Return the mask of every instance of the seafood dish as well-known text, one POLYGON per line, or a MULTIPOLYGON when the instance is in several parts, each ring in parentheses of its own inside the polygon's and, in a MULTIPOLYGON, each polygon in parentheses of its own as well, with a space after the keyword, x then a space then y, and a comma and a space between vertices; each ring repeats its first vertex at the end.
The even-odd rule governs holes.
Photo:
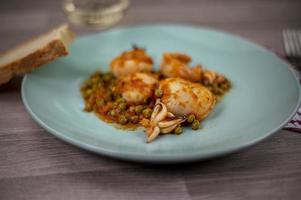
POLYGON ((110 72, 102 72, 98 71, 93 74, 85 81, 81 87, 81 91, 85 104, 84 111, 89 112, 93 112, 102 120, 108 123, 114 124, 121 128, 128 129, 134 129, 138 127, 143 127, 146 134, 146 142, 151 142, 160 135, 169 134, 179 135, 184 131, 183 127, 189 127, 195 130, 202 128, 200 124, 212 111, 216 105, 231 88, 231 84, 228 78, 223 75, 211 70, 203 68, 200 64, 194 66, 190 66, 191 58, 189 55, 177 52, 167 52, 163 53, 159 71, 155 71, 153 59, 147 53, 145 49, 135 46, 132 49, 124 52, 112 60, 110 64, 110 72))

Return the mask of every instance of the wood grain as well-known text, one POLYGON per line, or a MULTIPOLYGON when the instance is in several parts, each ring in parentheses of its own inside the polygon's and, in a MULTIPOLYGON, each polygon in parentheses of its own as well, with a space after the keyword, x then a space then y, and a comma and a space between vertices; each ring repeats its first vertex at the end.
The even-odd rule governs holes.
MULTIPOLYGON (((10 200, 27 199, 146 199, 224 199, 300 199, 301 181, 301 135, 293 132, 281 131, 257 145, 237 153, 213 160, 188 164, 176 165, 148 165, 121 161, 93 154, 77 148, 59 140, 48 133, 34 122, 26 112, 21 100, 20 87, 22 77, 16 77, 9 83, 0 87, 0 199, 10 200)), ((132 0, 132 5, 127 15, 121 24, 126 25, 169 23, 200 25, 224 30, 247 38, 277 51, 282 52, 281 30, 288 27, 301 28, 301 2, 297 0, 255 0, 251 1, 243 0, 189 0, 185 1, 173 0, 148 1, 144 0, 132 0)), ((0 6, 0 51, 10 48, 22 41, 66 21, 61 8, 61 0, 46 1, 36 0, 26 0, 21 3, 17 0, 2 0, 0 6)), ((73 27, 79 35, 96 32, 98 30, 82 27, 73 27)))

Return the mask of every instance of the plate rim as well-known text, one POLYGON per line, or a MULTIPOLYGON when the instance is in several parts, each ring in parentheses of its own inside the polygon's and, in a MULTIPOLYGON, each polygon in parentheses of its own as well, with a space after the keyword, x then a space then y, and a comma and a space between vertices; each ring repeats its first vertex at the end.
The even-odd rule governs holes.
MULTIPOLYGON (((246 148, 255 144, 267 138, 275 133, 288 123, 295 114, 298 109, 301 102, 301 90, 298 77, 296 73, 292 68, 293 67, 286 66, 293 76, 295 81, 298 85, 298 99, 294 109, 287 119, 283 121, 280 125, 256 138, 247 142, 242 142, 222 150, 218 149, 205 154, 200 151, 178 154, 173 156, 169 155, 161 154, 163 155, 157 154, 133 153, 127 153, 119 151, 108 149, 102 147, 89 144, 65 135, 61 132, 47 125, 47 123, 43 121, 34 113, 29 104, 26 98, 25 89, 27 80, 30 75, 26 74, 23 78, 21 88, 21 96, 24 106, 26 110, 30 115, 33 119, 37 123, 48 132, 60 139, 77 147, 102 155, 119 159, 124 160, 139 162, 162 163, 176 163, 189 162, 209 159, 232 153, 246 148)), ((213 28, 204 26, 198 26, 183 24, 162 24, 156 25, 151 24, 149 25, 121 26, 121 27, 111 29, 107 31, 90 34, 76 38, 78 39, 87 38, 93 36, 99 35, 113 31, 119 31, 126 30, 134 28, 152 28, 159 27, 163 28, 170 27, 186 28, 209 31, 211 32, 224 34, 228 36, 237 38, 246 42, 250 43, 260 49, 265 51, 267 53, 273 54, 273 56, 281 62, 283 62, 287 65, 291 65, 289 63, 282 59, 276 56, 275 54, 259 44, 243 37, 237 35, 213 28)))

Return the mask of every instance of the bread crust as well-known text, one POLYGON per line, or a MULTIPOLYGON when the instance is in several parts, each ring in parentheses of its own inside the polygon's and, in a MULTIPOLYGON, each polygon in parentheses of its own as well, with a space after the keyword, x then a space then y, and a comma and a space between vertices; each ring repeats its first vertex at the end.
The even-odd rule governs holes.
MULTIPOLYGON (((0 85, 5 83, 9 81, 15 74, 23 74, 29 72, 33 71, 32 70, 50 62, 62 56, 68 55, 69 53, 66 44, 64 44, 62 40, 58 38, 51 41, 45 45, 41 46, 40 49, 38 49, 30 54, 29 54, 24 57, 14 61, 4 66, 0 66, 0 85)), ((67 29, 71 42, 74 38, 74 34, 71 32, 69 28, 67 28, 67 29)), ((5 54, 14 50, 10 50, 4 53, 5 54)), ((31 42, 31 40, 30 40, 25 43, 22 44, 25 44, 31 42)), ((19 45, 20 48, 23 45, 19 45)))
POLYGON ((42 48, 26 56, 7 65, 1 68, 0 69, 0 84, 6 83, 7 82, 11 79, 14 74, 20 74, 32 71, 34 69, 40 66, 48 63, 54 60, 59 57, 66 55, 68 55, 68 51, 62 41, 58 40, 54 40, 52 41, 42 48))
POLYGON ((7 82, 13 77, 13 73, 12 72, 9 68, 5 67, 6 68, 0 68, 0 85, 1 85, 7 82))

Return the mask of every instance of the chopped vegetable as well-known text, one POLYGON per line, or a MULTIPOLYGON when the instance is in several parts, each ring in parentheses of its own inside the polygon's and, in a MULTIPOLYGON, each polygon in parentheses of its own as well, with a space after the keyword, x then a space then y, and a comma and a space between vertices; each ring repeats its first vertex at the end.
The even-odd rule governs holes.
POLYGON ((132 115, 130 119, 133 124, 137 124, 139 121, 139 117, 136 115, 133 116, 132 115))
POLYGON ((84 91, 84 98, 89 98, 93 91, 92 89, 88 89, 84 91))
POLYGON ((125 103, 127 101, 121 97, 117 99, 116 102, 119 103, 125 103))
POLYGON ((103 75, 103 80, 106 82, 108 82, 112 80, 113 76, 111 73, 106 73, 108 74, 103 75))
POLYGON ((160 98, 161 96, 162 98, 163 93, 161 89, 156 89, 155 92, 156 97, 160 98))
POLYGON ((152 109, 148 108, 144 109, 142 113, 145 118, 150 118, 152 113, 152 109))
POLYGON ((114 117, 114 116, 118 115, 117 114, 115 110, 111 110, 109 113, 109 115, 114 117))
POLYGON ((128 120, 126 116, 124 115, 120 115, 118 121, 119 119, 119 123, 122 125, 124 125, 128 123, 128 120))
POLYGON ((198 130, 200 126, 200 122, 198 120, 194 120, 192 124, 191 123, 191 128, 194 130, 198 130))
POLYGON ((182 131, 183 131, 181 126, 177 126, 174 131, 175 134, 178 135, 182 133, 182 131))
POLYGON ((118 109, 120 109, 120 111, 125 111, 127 106, 127 104, 123 102, 124 103, 120 103, 118 106, 118 109))
POLYGON ((191 114, 189 116, 188 114, 187 121, 189 123, 190 123, 194 122, 195 118, 195 115, 191 114))
POLYGON ((135 107, 134 106, 130 106, 129 108, 129 112, 135 113, 135 107))
POLYGON ((104 101, 103 99, 97 99, 96 103, 98 107, 99 106, 103 106, 105 102, 104 101))
POLYGON ((143 106, 141 105, 139 105, 135 107, 135 110, 136 114, 141 114, 143 110, 143 106))

